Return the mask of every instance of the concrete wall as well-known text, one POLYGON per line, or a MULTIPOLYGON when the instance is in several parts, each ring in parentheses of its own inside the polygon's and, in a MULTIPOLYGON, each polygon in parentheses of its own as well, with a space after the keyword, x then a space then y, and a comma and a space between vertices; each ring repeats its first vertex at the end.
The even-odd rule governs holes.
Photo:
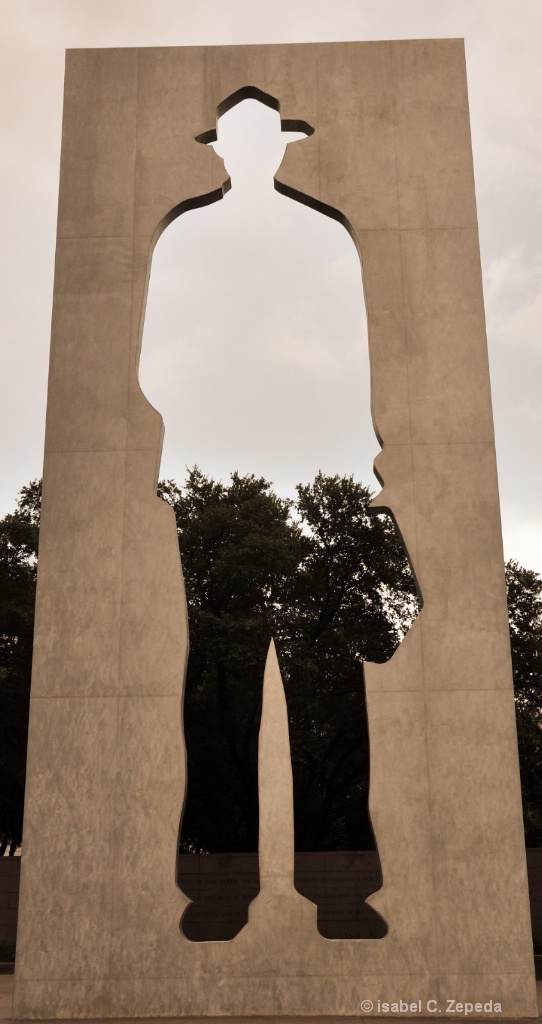
POLYGON ((67 59, 36 628, 14 1014, 20 1018, 142 1015, 359 1014, 360 1001, 402 992, 404 998, 501 1002, 505 1016, 536 1015, 503 560, 463 44, 459 39, 398 42, 70 51, 67 59), (384 886, 369 900, 390 926, 385 939, 328 941, 318 934, 314 907, 294 901, 294 889, 276 901, 261 893, 250 909, 249 923, 231 943, 190 943, 178 930, 187 899, 175 885, 177 836, 186 780, 181 708, 187 649, 187 619, 173 514, 156 496, 163 422, 139 390, 137 365, 153 244, 165 224, 189 205, 220 199, 225 173, 220 158, 194 138, 214 127, 218 106, 247 86, 275 98, 285 123, 302 119, 316 130, 308 139, 290 146, 277 176, 277 187, 341 218, 351 231, 361 257, 369 333, 373 420, 382 447, 375 466, 384 487, 374 506, 391 509, 405 541, 424 602, 416 623, 389 663, 365 666, 371 749, 371 813, 383 870, 384 886))

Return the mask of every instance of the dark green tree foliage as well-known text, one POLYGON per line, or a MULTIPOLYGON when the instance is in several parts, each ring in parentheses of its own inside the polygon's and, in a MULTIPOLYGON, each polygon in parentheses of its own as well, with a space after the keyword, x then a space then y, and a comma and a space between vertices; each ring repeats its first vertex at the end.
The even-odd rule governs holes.
POLYGON ((523 568, 513 559, 506 564, 506 574, 511 645, 516 705, 516 715, 526 843, 527 847, 542 845, 542 578, 535 572, 523 568))
POLYGON ((312 485, 298 487, 296 510, 308 543, 305 555, 299 564, 288 599, 278 610, 276 629, 277 644, 288 699, 294 779, 297 850, 338 849, 373 849, 374 843, 368 813, 369 752, 362 661, 382 662, 390 658, 414 617, 416 608, 414 581, 390 516, 369 514, 370 490, 350 478, 326 477, 319 473, 312 485))
MULTIPOLYGON (((379 661, 389 657, 416 608, 410 572, 389 518, 368 516, 369 491, 351 479, 318 476, 312 485, 299 488, 296 505, 274 495, 265 480, 234 474, 229 485, 216 484, 194 469, 182 489, 172 482, 161 485, 160 492, 175 508, 190 610, 190 649, 185 716, 189 745, 189 795, 183 823, 184 849, 254 849, 257 835, 256 757, 263 671, 270 636, 275 636, 288 697, 295 779, 297 849, 371 848, 372 838, 366 814, 368 755, 360 659, 379 661)), ((21 491, 16 511, 0 522, 0 851, 14 852, 21 836, 41 484, 35 480, 21 491)), ((542 577, 512 561, 506 568, 522 786, 527 846, 542 846, 542 577)))
POLYGON ((12 856, 21 841, 22 829, 30 683, 32 658, 33 628, 41 495, 41 482, 34 481, 20 491, 16 512, 0 521, 0 684, 1 702, 0 725, 0 856, 8 849, 12 856))
POLYGON ((265 480, 233 474, 229 486, 215 483, 194 469, 182 490, 172 482, 161 485, 160 494, 172 503, 176 516, 189 605, 190 645, 185 705, 189 784, 181 837, 183 850, 254 850, 258 847, 257 746, 264 664, 270 639, 275 639, 288 698, 295 795, 297 849, 368 849, 374 845, 367 813, 368 749, 361 659, 383 661, 391 656, 411 618, 415 606, 413 580, 390 518, 369 515, 370 490, 348 478, 317 476, 313 484, 299 489, 296 504, 276 497, 265 480))
POLYGON ((233 474, 230 487, 211 481, 194 468, 182 490, 173 481, 160 485, 159 492, 172 503, 176 514, 189 609, 190 647, 185 694, 184 721, 187 740, 189 785, 183 821, 183 849, 188 850, 253 850, 257 841, 257 803, 256 762, 263 668, 273 627, 274 607, 295 571, 305 545, 299 529, 288 524, 290 504, 270 493, 266 480, 233 474))

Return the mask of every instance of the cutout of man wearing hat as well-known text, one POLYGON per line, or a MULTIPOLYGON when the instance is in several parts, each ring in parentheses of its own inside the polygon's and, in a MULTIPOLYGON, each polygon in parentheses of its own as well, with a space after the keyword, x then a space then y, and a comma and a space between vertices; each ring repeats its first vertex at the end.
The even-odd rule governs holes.
MULTIPOLYGON (((256 95, 257 90, 245 90, 222 105, 227 108, 217 122, 217 131, 211 130, 198 137, 199 142, 211 144, 223 161, 229 176, 223 201, 208 208, 220 233, 228 234, 232 264, 237 260, 239 248, 253 250, 252 258, 256 271, 261 274, 259 256, 264 246, 276 258, 290 260, 293 268, 291 287, 295 289, 302 267, 296 266, 305 254, 312 221, 321 235, 323 219, 331 236, 344 230, 317 212, 274 190, 273 177, 282 161, 288 143, 302 139, 314 131, 305 122, 282 123, 273 98, 256 95), (283 224, 296 214, 307 228, 296 252, 281 250, 283 224)), ((288 381, 284 381, 284 361, 270 371, 270 355, 263 346, 257 322, 233 333, 224 328, 223 346, 207 349, 207 356, 189 351, 187 373, 195 375, 193 384, 205 419, 212 420, 207 411, 217 406, 211 395, 205 400, 206 388, 217 387, 231 391, 232 419, 237 416, 244 443, 247 432, 254 438, 254 454, 248 470, 259 472, 261 436, 256 427, 262 421, 264 394, 270 394, 271 417, 275 421, 272 440, 276 446, 280 419, 284 418, 288 381), (193 373, 193 358, 198 360, 199 372, 193 373), (263 390, 256 382, 264 377, 263 390), (246 407, 252 399, 255 403, 252 409, 246 407), (271 378, 277 372, 276 387, 271 378)), ((213 905, 219 885, 210 885, 207 900, 200 890, 191 890, 189 873, 181 879, 181 888, 194 901, 183 917, 183 932, 189 938, 205 940, 232 938, 247 920, 248 905, 258 892, 257 872, 239 887, 235 922, 220 921, 213 905)), ((226 808, 230 790, 226 773, 220 770, 220 755, 214 756, 212 739, 207 752, 192 750, 189 719, 186 737, 189 767, 188 788, 184 819, 191 814, 191 781, 197 773, 196 762, 204 756, 206 778, 213 777, 214 807, 206 810, 211 816, 226 808)), ((212 246, 207 248, 209 303, 205 303, 204 316, 219 316, 228 297, 240 315, 244 313, 242 295, 250 290, 250 278, 237 282, 237 293, 232 300, 229 286, 221 291, 222 280, 228 280, 222 254, 215 256, 212 246)), ((268 638, 256 671, 246 670, 242 686, 255 707, 257 722, 264 668, 268 638)), ((213 445, 224 444, 227 470, 231 470, 237 447, 228 422, 223 422, 217 438, 215 418, 213 445)), ((256 805, 248 810, 247 836, 241 837, 237 852, 257 849, 258 822, 256 805)), ((168 320, 178 332, 187 311, 179 299, 168 305, 168 320)), ((290 431, 290 444, 297 444, 305 429, 297 421, 290 431)), ((292 328, 296 350, 306 343, 298 324, 292 328)), ((184 436, 198 434, 198 425, 189 414, 184 436)), ((151 275, 146 323, 153 314, 153 280, 151 275)), ((309 337, 306 355, 309 360, 318 359, 309 337)), ((359 279, 359 260, 352 243, 352 260, 359 279)), ((182 216, 198 219, 202 214, 198 208, 182 216)), ((333 313, 340 334, 340 311, 334 306, 333 313)), ((170 385, 179 395, 178 380, 170 385)), ((146 344, 144 336, 142 365, 145 361, 146 344)), ((295 395, 290 403, 296 415, 295 395)), ((364 314, 360 287, 360 313, 364 314)), ((204 337, 200 346, 204 353, 206 346, 204 337)), ((161 401, 154 403, 165 413, 161 401)), ((256 764, 248 766, 256 773, 256 764)))

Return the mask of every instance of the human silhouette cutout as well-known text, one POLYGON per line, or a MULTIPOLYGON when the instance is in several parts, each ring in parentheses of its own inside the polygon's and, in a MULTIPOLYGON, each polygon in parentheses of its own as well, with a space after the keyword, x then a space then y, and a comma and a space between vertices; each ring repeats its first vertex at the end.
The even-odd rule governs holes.
MULTIPOLYGON (((250 302, 252 274, 261 274, 269 255, 290 267, 287 289, 298 288, 302 269, 314 301, 326 283, 316 255, 314 268, 307 256, 314 225, 321 237, 323 220, 328 226, 331 248, 343 226, 275 190, 273 177, 281 163, 288 142, 304 138, 302 132, 282 132, 278 111, 251 99, 234 106, 219 120, 215 150, 223 159, 231 184, 222 201, 182 216, 196 221, 205 212, 226 242, 228 255, 224 260, 224 244, 217 261, 212 242, 205 245, 208 295, 194 304, 208 321, 219 320, 215 346, 200 330, 198 350, 184 351, 185 366, 180 373, 194 373, 193 388, 197 392, 204 432, 206 423, 214 422, 215 437, 209 437, 209 447, 224 444, 226 466, 232 470, 232 455, 248 436, 254 443, 249 470, 261 472, 262 447, 274 448, 277 467, 288 446, 303 449, 303 438, 315 425, 300 423, 298 398, 307 372, 323 357, 313 337, 307 347, 301 322, 293 326, 277 318, 268 345, 262 338, 261 309, 254 310, 250 302), (212 387, 229 393, 229 415, 223 415, 218 433, 215 416, 209 414, 217 400, 212 387), (235 124, 250 103, 252 110, 252 129, 239 146, 235 124), (242 279, 228 271, 238 265, 240 249, 253 253, 252 262, 242 279), (235 308, 236 330, 222 333, 221 327, 235 308), (284 223, 297 217, 296 237, 284 231, 284 223), (262 434, 253 427, 269 419, 263 447, 262 434), (287 394, 293 376, 295 388, 287 394)), ((257 849, 258 819, 256 775, 257 739, 263 672, 270 636, 260 637, 254 646, 254 662, 242 666, 242 679, 228 655, 215 665, 216 689, 230 687, 230 697, 243 690, 243 708, 237 711, 241 727, 229 729, 228 741, 215 737, 204 750, 198 738, 205 727, 196 695, 200 668, 195 651, 189 656, 185 705, 185 733, 188 761, 188 787, 181 832, 181 847, 194 831, 194 821, 210 815, 223 821, 224 841, 220 851, 211 848, 200 829, 201 847, 212 852, 248 853, 257 849), (228 836, 228 804, 234 792, 243 802, 244 832, 228 836), (247 720, 255 722, 250 743, 244 746, 242 735, 247 720), (242 779, 237 791, 228 775, 237 769, 242 779), (224 771, 225 758, 231 766, 224 771)), ((191 872, 181 870, 180 887, 194 901, 185 914, 182 927, 185 935, 196 940, 233 938, 247 920, 248 906, 259 890, 255 861, 234 879, 222 879, 222 888, 235 887, 236 912, 227 914, 224 902, 216 906, 216 885, 202 891, 191 872)), ((348 374, 341 345, 341 313, 335 305, 331 321, 323 326, 328 335, 336 337, 341 376, 348 374)), ((361 664, 353 668, 352 678, 360 696, 360 745, 368 754, 361 664)), ((188 435, 199 431, 198 410, 193 410, 179 430, 178 450, 182 451, 188 435)), ((178 295, 168 308, 168 323, 180 325, 188 307, 178 295)), ((372 845, 367 809, 354 804, 352 811, 366 820, 363 848, 372 845)), ((146 324, 153 315, 153 303, 163 311, 164 303, 154 294, 151 275, 146 324)), ((382 921, 367 906, 368 931, 376 937, 382 921)), ((220 725, 222 695, 208 724, 210 731, 220 725)), ((358 258, 352 244, 352 263, 360 282, 360 323, 363 309, 358 258)), ((160 396, 155 403, 165 418, 167 438, 171 420, 160 396)), ((275 289, 271 308, 281 310, 282 295, 275 289)), ((296 756, 295 729, 292 734, 292 755, 295 784, 296 756)), ((326 389, 334 374, 326 367, 326 389)), ((350 895, 363 900, 368 893, 350 895)), ((322 445, 327 442, 327 432, 323 430, 322 445)), ((144 335, 143 360, 147 351, 144 335)))
POLYGON ((295 483, 313 478, 319 470, 369 479, 376 446, 370 413, 369 370, 365 315, 359 257, 354 242, 341 223, 274 189, 274 177, 289 139, 295 148, 306 145, 302 132, 283 132, 278 111, 250 98, 229 109, 218 121, 216 144, 225 164, 224 182, 229 174, 232 186, 220 201, 184 213, 161 235, 153 255, 139 375, 145 393, 164 418, 165 432, 161 474, 178 479, 179 466, 196 463, 215 478, 227 480, 232 469, 264 475, 280 494, 291 493, 295 483))

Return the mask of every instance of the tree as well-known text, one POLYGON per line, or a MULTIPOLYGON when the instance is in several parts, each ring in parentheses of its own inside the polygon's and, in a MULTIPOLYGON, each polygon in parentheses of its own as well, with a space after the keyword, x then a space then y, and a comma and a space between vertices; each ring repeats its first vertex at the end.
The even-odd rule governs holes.
POLYGON ((186 683, 184 716, 187 745, 189 783, 181 837, 183 849, 256 849, 258 823, 256 762, 263 667, 273 627, 275 611, 307 545, 298 527, 289 523, 290 503, 275 496, 264 479, 233 473, 229 487, 208 479, 196 468, 190 472, 184 489, 172 482, 161 484, 158 492, 172 504, 176 515, 189 608, 190 650, 186 683))
POLYGON ((229 486, 214 483, 194 468, 182 490, 171 481, 159 490, 175 509, 188 598, 191 642, 185 701, 185 730, 188 752, 188 793, 181 836, 183 849, 252 850, 258 848, 257 747, 264 663, 271 636, 276 642, 288 700, 296 809, 296 845, 298 849, 370 848, 374 845, 367 810, 368 744, 361 659, 383 661, 390 657, 410 622, 416 605, 413 579, 390 517, 369 515, 370 490, 348 478, 317 476, 313 484, 299 489, 296 504, 276 498, 265 480, 233 474, 229 486))
POLYGON ((310 545, 294 579, 289 601, 278 612, 278 644, 290 712, 297 849, 373 849, 374 842, 368 814, 369 747, 362 668, 362 661, 386 662, 391 656, 417 613, 414 581, 403 549, 390 516, 370 514, 368 507, 373 494, 351 477, 327 477, 319 473, 312 484, 298 487, 297 513, 310 545))
POLYGON ((34 481, 21 490, 15 514, 6 516, 0 523, 0 682, 2 701, 2 713, 0 717, 0 856, 8 849, 12 856, 21 842, 22 830, 30 685, 41 494, 41 482, 34 481))
POLYGON ((538 573, 522 568, 514 559, 506 563, 506 576, 516 711, 526 846, 542 846, 542 579, 538 573))

